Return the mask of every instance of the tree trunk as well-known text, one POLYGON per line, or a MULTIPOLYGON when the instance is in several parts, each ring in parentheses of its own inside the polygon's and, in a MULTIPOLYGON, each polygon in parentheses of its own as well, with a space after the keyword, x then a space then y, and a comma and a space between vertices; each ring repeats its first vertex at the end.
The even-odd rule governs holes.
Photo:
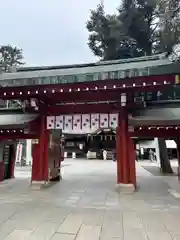
POLYGON ((177 153, 178 167, 178 178, 180 182, 180 139, 178 138, 173 140, 176 142, 177 146, 177 153))
POLYGON ((164 138, 159 138, 158 140, 160 155, 160 161, 162 174, 163 173, 167 174, 166 173, 172 174, 173 172, 173 170, 172 170, 170 162, 168 158, 168 154, 166 145, 165 140, 164 138))

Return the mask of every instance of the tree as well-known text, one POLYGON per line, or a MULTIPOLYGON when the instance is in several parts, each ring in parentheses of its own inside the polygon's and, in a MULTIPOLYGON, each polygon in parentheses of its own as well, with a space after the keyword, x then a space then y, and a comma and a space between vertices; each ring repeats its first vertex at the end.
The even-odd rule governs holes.
POLYGON ((161 3, 161 8, 159 9, 160 13, 159 22, 160 20, 160 26, 158 34, 159 40, 159 42, 158 47, 160 48, 160 52, 161 51, 167 52, 168 55, 172 53, 173 51, 173 47, 180 42, 180 4, 179 0, 164 0, 163 3, 162 5, 161 3))
POLYGON ((159 138, 158 140, 159 148, 160 156, 160 160, 161 172, 166 174, 167 173, 172 174, 173 172, 170 162, 168 158, 168 153, 165 140, 164 138, 159 138))
POLYGON ((124 29, 126 29, 126 34, 136 40, 138 48, 145 54, 143 55, 151 55, 155 32, 156 32, 157 24, 154 23, 156 17, 158 1, 154 0, 146 0, 148 1, 140 0, 135 1, 133 0, 123 0, 118 10, 119 14, 118 17, 124 24, 124 29))
MULTIPOLYGON (((0 46, 0 64, 1 72, 11 72, 13 67, 15 67, 15 68, 24 64, 23 59, 23 54, 22 49, 17 48, 10 45, 4 45, 0 46)), ((8 106, 11 104, 11 105, 15 107, 19 106, 22 107, 22 105, 20 101, 5 101, 4 104, 8 106)))
POLYGON ((104 10, 104 6, 101 2, 95 10, 91 10, 91 14, 90 18, 87 23, 86 26, 89 32, 89 37, 88 44, 94 55, 99 57, 104 60, 112 60, 121 58, 128 58, 136 56, 142 56, 141 52, 138 50, 137 45, 135 40, 125 34, 124 27, 122 22, 118 19, 116 15, 106 15, 104 10))
POLYGON ((176 142, 177 146, 177 152, 178 166, 178 177, 180 181, 180 138, 178 137, 179 138, 175 138, 174 141, 176 142))
POLYGON ((179 25, 180 27, 180 4, 179 0, 135 0, 123 0, 118 10, 119 14, 118 18, 124 23, 124 27, 127 31, 126 30, 126 34, 130 36, 136 40, 139 49, 143 51, 145 55, 150 55, 156 53, 167 52, 168 54, 172 52, 173 46, 179 42, 180 32, 179 25))
POLYGON ((89 38, 88 45, 94 54, 102 59, 107 60, 134 57, 164 52, 171 53, 174 45, 180 42, 180 0, 174 0, 122 0, 117 14, 109 15, 105 13, 103 3, 99 4, 95 10, 91 10, 91 14, 86 26, 89 32, 89 38))
POLYGON ((12 66, 13 67, 17 67, 24 64, 23 60, 23 56, 22 49, 17 48, 10 45, 4 45, 0 47, 0 63, 1 69, 3 72, 7 72, 11 71, 12 66))

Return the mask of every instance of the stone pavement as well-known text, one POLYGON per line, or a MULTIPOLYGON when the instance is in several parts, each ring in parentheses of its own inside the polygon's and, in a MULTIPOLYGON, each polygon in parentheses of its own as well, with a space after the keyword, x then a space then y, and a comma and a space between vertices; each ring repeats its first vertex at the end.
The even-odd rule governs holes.
POLYGON ((173 195, 167 180, 165 181, 163 177, 157 177, 148 172, 137 163, 137 170, 139 189, 136 193, 127 195, 123 194, 119 194, 115 192, 116 173, 116 163, 111 161, 83 160, 65 160, 63 170, 63 180, 49 188, 38 191, 32 190, 29 186, 29 178, 30 174, 22 174, 23 171, 16 170, 17 179, 0 183, 0 240, 21 240, 25 239, 30 240, 129 240, 172 240, 176 240, 180 239, 180 229, 179 225, 180 219, 180 199, 173 195))

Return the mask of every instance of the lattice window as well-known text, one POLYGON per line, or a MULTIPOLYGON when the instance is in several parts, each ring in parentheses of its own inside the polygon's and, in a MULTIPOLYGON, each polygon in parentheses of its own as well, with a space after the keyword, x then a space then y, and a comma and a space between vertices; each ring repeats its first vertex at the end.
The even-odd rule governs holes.
POLYGON ((93 81, 94 76, 92 75, 94 74, 86 74, 85 79, 85 81, 93 81))
POLYGON ((118 71, 118 79, 121 79, 125 78, 126 74, 125 76, 125 71, 118 71))

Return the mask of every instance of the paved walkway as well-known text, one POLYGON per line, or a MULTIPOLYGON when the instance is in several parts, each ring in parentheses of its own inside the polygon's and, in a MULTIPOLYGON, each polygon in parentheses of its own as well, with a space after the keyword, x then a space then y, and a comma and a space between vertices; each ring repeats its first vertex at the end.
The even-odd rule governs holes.
POLYGON ((65 160, 63 170, 63 181, 49 188, 38 191, 30 189, 28 179, 30 175, 23 173, 29 171, 16 170, 17 180, 6 181, 0 184, 0 240, 21 240, 25 239, 30 240, 126 240, 176 240, 180 239, 180 229, 179 225, 180 219, 180 199, 173 194, 167 179, 158 176, 154 176, 143 168, 137 162, 137 168, 138 182, 140 186, 139 191, 131 195, 118 194, 115 192, 116 172, 116 163, 111 161, 81 160, 65 160))

